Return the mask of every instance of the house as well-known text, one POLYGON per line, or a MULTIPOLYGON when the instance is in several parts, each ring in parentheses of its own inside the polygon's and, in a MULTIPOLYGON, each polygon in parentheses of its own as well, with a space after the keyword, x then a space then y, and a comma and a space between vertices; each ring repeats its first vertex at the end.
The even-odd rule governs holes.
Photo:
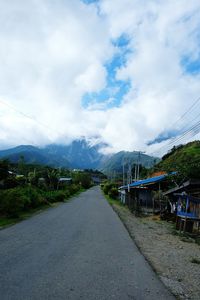
POLYGON ((195 197, 200 198, 200 180, 196 179, 189 179, 189 180, 181 184, 181 185, 171 189, 165 192, 164 195, 168 196, 171 200, 173 200, 175 193, 181 193, 183 192, 191 196, 195 197))
POLYGON ((64 177, 60 177, 58 181, 58 187, 62 187, 67 186, 72 184, 72 178, 64 177))
POLYGON ((59 185, 68 185, 72 184, 72 178, 70 177, 60 177, 58 180, 59 185))
POLYGON ((199 230, 200 224, 200 180, 195 179, 191 179, 187 181, 176 187, 165 192, 164 195, 168 196, 170 203, 176 207, 176 228, 183 232, 187 231, 188 232, 192 232, 195 228, 199 230))
POLYGON ((163 174, 142 180, 137 181, 132 183, 128 185, 122 186, 119 188, 120 198, 121 202, 129 206, 130 210, 141 210, 146 213, 152 213, 164 210, 167 204, 166 198, 161 196, 161 190, 166 189, 167 185, 167 181, 171 175, 175 175, 177 173, 175 172, 168 174, 163 174))

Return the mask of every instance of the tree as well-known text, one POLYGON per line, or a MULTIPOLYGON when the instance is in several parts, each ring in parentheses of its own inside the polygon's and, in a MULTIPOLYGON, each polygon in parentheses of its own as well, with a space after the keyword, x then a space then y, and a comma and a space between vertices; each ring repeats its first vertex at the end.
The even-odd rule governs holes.
POLYGON ((77 172, 79 173, 75 173, 73 176, 73 180, 75 184, 81 184, 83 188, 87 188, 86 189, 90 187, 91 185, 91 177, 88 173, 84 172, 77 172))
POLYGON ((0 180, 4 180, 8 178, 9 174, 9 164, 8 160, 1 160, 0 163, 0 180))
POLYGON ((21 154, 18 162, 18 173, 22 175, 26 175, 24 174, 25 170, 25 162, 23 154, 22 156, 21 154))
POLYGON ((47 168, 45 174, 44 172, 44 176, 46 183, 50 190, 54 190, 58 188, 58 184, 59 178, 60 175, 59 170, 55 169, 47 168))

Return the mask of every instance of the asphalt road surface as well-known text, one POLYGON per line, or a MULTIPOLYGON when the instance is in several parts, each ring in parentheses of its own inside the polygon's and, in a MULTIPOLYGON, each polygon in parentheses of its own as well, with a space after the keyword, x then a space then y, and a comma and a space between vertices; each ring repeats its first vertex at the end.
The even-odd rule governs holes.
POLYGON ((33 299, 37 300, 54 299, 110 300, 115 299, 125 300, 129 299, 174 299, 157 277, 149 265, 140 253, 118 217, 106 201, 98 187, 94 187, 76 197, 68 203, 64 203, 55 208, 51 208, 29 219, 8 228, 0 231, 0 300, 24 300, 33 299))

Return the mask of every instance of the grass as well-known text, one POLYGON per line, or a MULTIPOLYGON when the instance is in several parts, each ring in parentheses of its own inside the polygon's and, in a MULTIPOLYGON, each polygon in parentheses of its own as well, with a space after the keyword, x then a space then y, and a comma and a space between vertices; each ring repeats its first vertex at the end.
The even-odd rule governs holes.
POLYGON ((196 264, 200 264, 200 259, 194 258, 192 258, 191 261, 191 263, 196 264))
POLYGON ((125 206, 119 201, 120 200, 114 199, 105 194, 104 195, 105 197, 111 206, 113 205, 117 205, 123 207, 125 206))

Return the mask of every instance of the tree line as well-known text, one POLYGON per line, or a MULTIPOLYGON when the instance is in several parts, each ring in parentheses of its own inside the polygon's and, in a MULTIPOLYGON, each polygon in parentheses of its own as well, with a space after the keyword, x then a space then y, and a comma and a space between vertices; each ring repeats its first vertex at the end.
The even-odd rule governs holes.
POLYGON ((24 212, 57 202, 64 201, 76 193, 88 188, 92 186, 91 172, 87 171, 73 171, 63 168, 55 168, 47 166, 26 164, 22 156, 17 164, 10 163, 8 160, 0 160, 0 218, 17 218, 24 212), (60 181, 61 178, 68 178, 69 180, 60 181))

